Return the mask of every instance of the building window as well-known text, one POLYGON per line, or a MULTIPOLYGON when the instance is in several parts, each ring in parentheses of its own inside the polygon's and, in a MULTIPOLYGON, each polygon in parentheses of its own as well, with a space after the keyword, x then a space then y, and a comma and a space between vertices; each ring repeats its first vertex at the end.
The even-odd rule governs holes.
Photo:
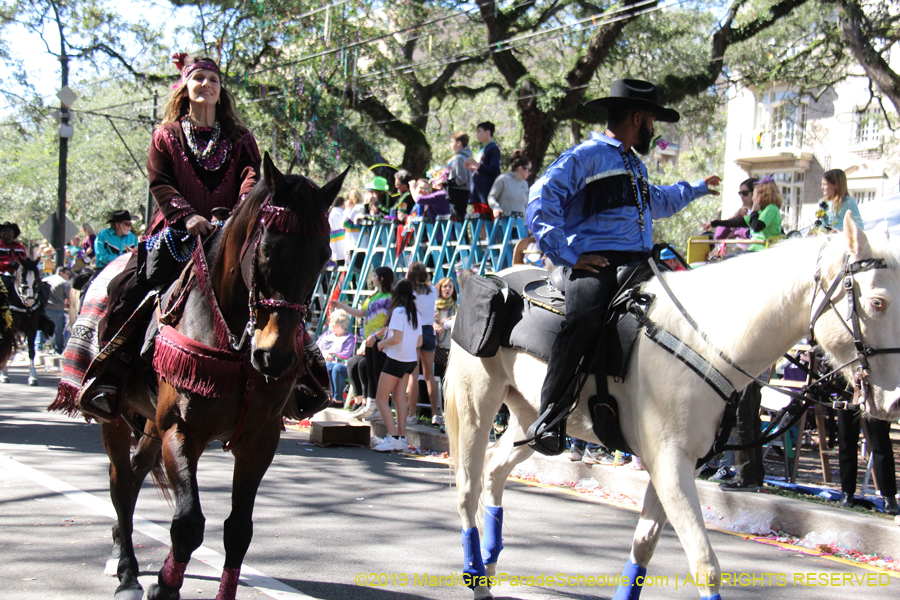
POLYGON ((808 116, 808 105, 797 93, 789 91, 763 93, 758 103, 756 116, 758 132, 756 136, 756 144, 758 149, 792 148, 802 148, 808 116))
MULTIPOLYGON (((783 215, 783 227, 785 231, 789 231, 798 229, 803 197, 803 189, 804 173, 797 171, 786 171, 784 172, 772 173, 772 177, 778 186, 782 196, 783 202, 781 211, 783 215)), ((754 176, 760 177, 765 173, 754 176)))
POLYGON ((857 124, 855 144, 876 144, 880 142, 881 132, 883 125, 883 116, 879 107, 869 105, 868 109, 856 111, 855 118, 857 124))
POLYGON ((856 200, 857 204, 863 204, 874 200, 876 196, 876 190, 854 190, 850 192, 852 197, 856 200))

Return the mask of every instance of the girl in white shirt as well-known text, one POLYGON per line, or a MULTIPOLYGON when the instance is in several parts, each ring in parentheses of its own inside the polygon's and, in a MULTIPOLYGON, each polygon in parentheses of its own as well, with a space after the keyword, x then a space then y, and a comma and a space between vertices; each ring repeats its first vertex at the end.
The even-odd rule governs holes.
POLYGON ((374 448, 377 452, 403 451, 407 449, 406 430, 407 405, 406 400, 406 390, 408 378, 417 365, 417 349, 421 342, 422 330, 415 303, 412 283, 407 279, 401 279, 395 283, 393 287, 387 328, 389 335, 378 343, 378 349, 388 355, 379 378, 376 396, 376 403, 388 433, 382 442, 374 448), (392 392, 398 420, 395 424, 389 405, 392 392))
POLYGON ((434 321, 435 307, 438 295, 437 289, 430 284, 430 279, 424 263, 417 261, 410 265, 407 276, 414 286, 415 300, 418 316, 422 329, 422 344, 418 351, 419 364, 416 369, 411 376, 407 392, 409 408, 409 416, 406 423, 413 424, 417 422, 416 415, 419 387, 419 365, 428 391, 432 413, 432 425, 442 425, 442 417, 438 409, 438 392, 434 374, 434 366, 436 343, 435 331, 433 325, 434 321))

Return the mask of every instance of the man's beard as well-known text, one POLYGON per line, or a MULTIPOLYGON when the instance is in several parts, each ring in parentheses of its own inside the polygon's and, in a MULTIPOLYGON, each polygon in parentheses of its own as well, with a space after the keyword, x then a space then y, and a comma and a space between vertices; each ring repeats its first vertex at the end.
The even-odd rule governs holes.
POLYGON ((653 135, 652 131, 646 122, 642 122, 638 134, 638 142, 634 145, 634 149, 639 153, 646 156, 649 153, 653 135))

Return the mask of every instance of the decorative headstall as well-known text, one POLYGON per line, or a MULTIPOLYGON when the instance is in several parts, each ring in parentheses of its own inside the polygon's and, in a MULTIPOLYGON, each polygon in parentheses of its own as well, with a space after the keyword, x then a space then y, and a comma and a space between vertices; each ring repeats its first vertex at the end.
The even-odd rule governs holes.
POLYGON ((850 263, 848 254, 843 257, 843 275, 837 278, 827 290, 822 285, 820 268, 818 264, 815 277, 816 285, 813 304, 820 289, 824 292, 823 300, 813 312, 810 321, 810 343, 813 344, 815 324, 829 306, 836 313, 841 324, 853 338, 857 357, 835 369, 835 372, 856 362, 860 363, 853 371, 853 405, 860 405, 873 394, 868 382, 870 371, 868 357, 884 354, 900 354, 900 347, 876 349, 866 345, 862 337, 860 322, 857 306, 859 293, 854 275, 876 269, 885 269, 889 268, 885 260, 881 258, 865 259, 850 263), (835 306, 832 298, 840 284, 847 295, 847 314, 844 318, 835 306))

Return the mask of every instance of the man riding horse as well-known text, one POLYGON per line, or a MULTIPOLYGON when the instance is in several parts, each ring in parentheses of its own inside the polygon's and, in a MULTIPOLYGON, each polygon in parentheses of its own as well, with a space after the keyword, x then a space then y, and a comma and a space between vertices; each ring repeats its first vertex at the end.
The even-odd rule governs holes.
MULTIPOLYGON (((600 338, 609 303, 617 290, 616 273, 619 266, 646 258, 653 245, 652 219, 669 217, 698 197, 719 192, 708 187, 720 185, 720 178, 714 174, 692 184, 682 181, 670 186, 649 185, 646 167, 634 151, 644 155, 649 153, 656 121, 674 123, 680 119, 677 111, 659 105, 657 87, 645 81, 621 79, 613 82, 609 96, 587 102, 586 108, 607 110, 607 131, 565 151, 546 171, 531 189, 527 206, 527 219, 541 249, 556 264, 572 268, 565 287, 566 316, 564 324, 553 345, 542 390, 540 414, 526 435, 530 445, 542 454, 555 455, 564 451, 566 439, 565 420, 577 397, 573 387, 578 373, 590 374, 592 364, 603 365, 603 348, 594 348, 600 338)), ((598 388, 605 388, 606 377, 598 377, 598 388)), ((599 395, 606 396, 605 389, 599 389, 599 395)))
POLYGON ((0 225, 0 277, 9 293, 13 293, 14 287, 14 276, 21 260, 27 257, 27 251, 24 245, 15 240, 20 234, 20 227, 15 223, 9 222, 5 222, 0 225))

